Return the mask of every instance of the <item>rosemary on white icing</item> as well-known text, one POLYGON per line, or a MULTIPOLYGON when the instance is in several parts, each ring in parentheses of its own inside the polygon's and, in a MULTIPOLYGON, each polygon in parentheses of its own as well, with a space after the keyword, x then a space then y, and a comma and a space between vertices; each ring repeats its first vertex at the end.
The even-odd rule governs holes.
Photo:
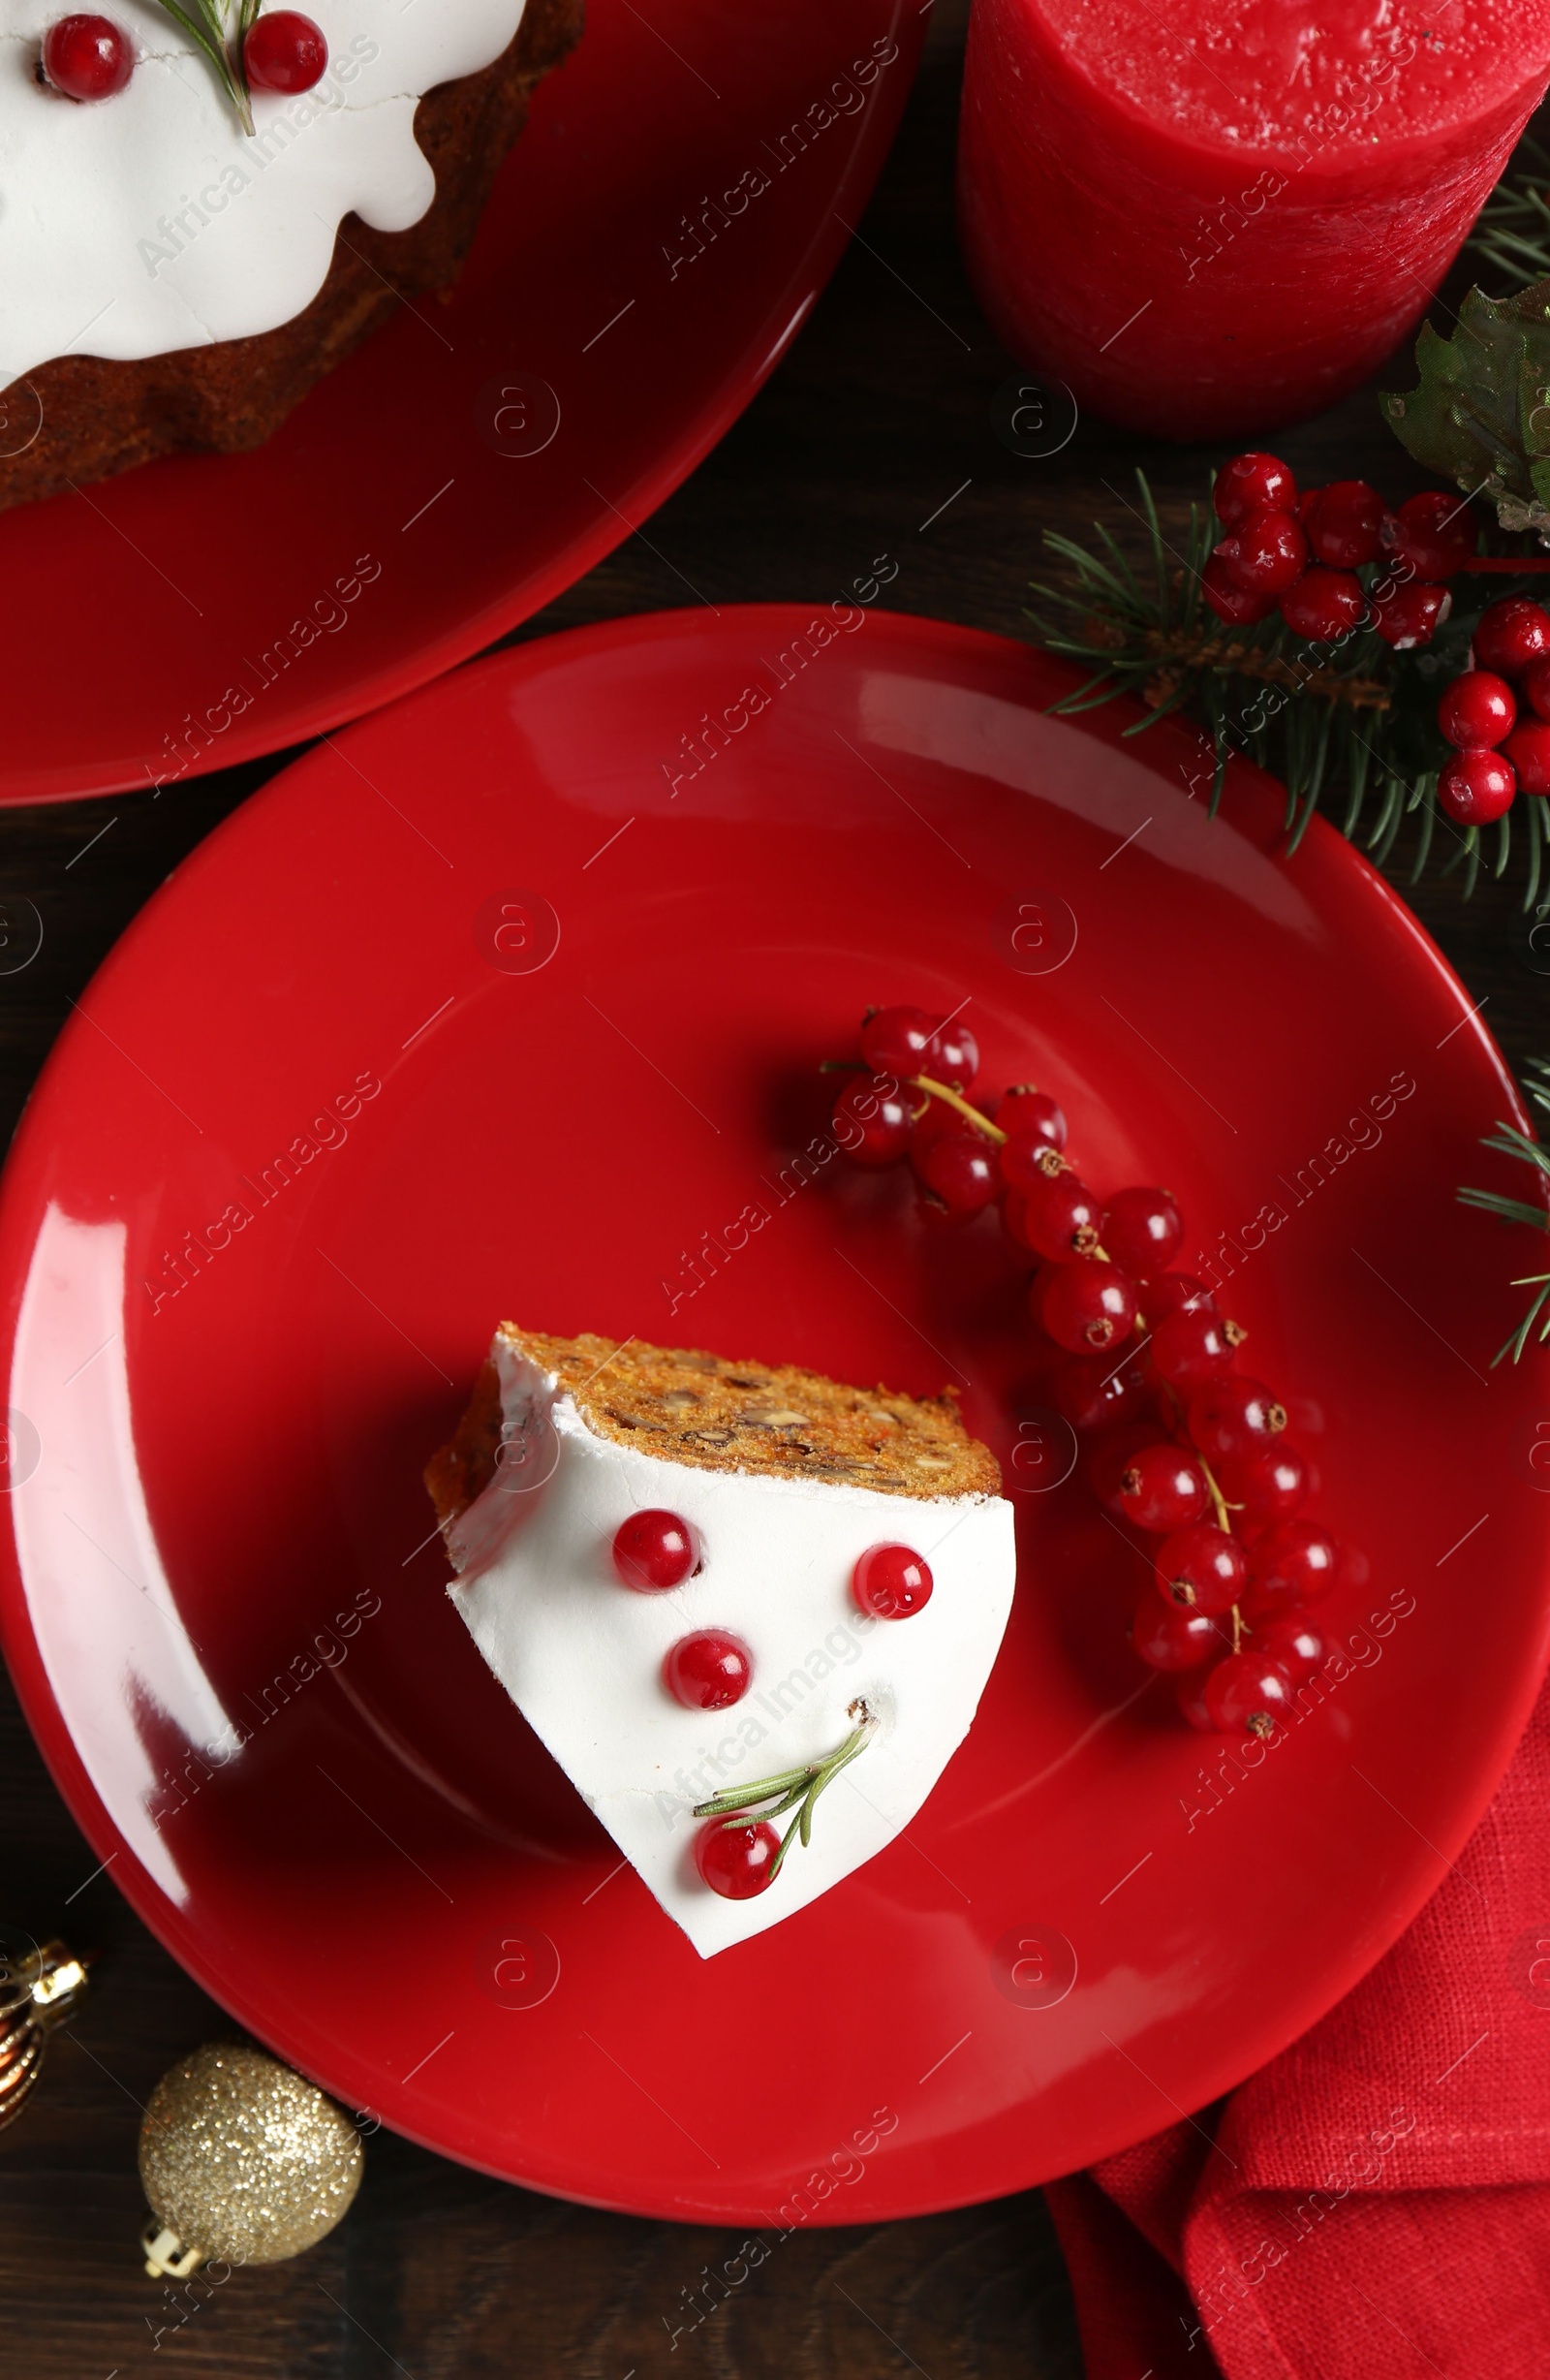
POLYGON ((255 129, 243 57, 246 36, 259 13, 262 0, 190 0, 186 8, 177 0, 161 0, 161 5, 209 58, 249 137, 255 129))

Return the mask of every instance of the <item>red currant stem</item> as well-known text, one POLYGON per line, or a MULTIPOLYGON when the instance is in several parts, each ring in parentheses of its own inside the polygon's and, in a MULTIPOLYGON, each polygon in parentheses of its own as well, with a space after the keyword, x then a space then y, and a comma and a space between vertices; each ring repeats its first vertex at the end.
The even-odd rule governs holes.
POLYGON ((929 1096, 943 1100, 965 1117, 979 1131, 999 1144, 1007 1141, 1009 1136, 976 1110, 954 1089, 923 1075, 907 1079, 912 1084, 924 1090, 929 1096))
POLYGON ((1228 1506, 1209 1464, 1196 1447, 1193 1451, 1205 1480, 1219 1529, 1231 1534, 1231 1523, 1228 1518, 1228 1506))
POLYGON ((1235 1655, 1240 1649, 1241 1642, 1244 1626, 1240 1606, 1235 1603, 1231 1609, 1233 1634, 1232 1650, 1235 1655))
POLYGON ((693 1809, 696 1818, 721 1818, 728 1828, 747 1823, 756 1813, 762 1820, 775 1819, 793 1809, 797 1812, 786 1832, 769 1871, 769 1882, 777 1876, 793 1835, 798 1835, 804 1848, 810 1844, 813 1805, 827 1784, 867 1746, 879 1723, 864 1700, 859 1698, 849 1707, 848 1715, 855 1722, 852 1733, 836 1750, 820 1762, 803 1765, 746 1787, 727 1788, 693 1809))
MULTIPOLYGON (((1230 1510, 1243 1507, 1229 1507, 1205 1456, 1191 1439, 1191 1452, 1198 1465, 1205 1480, 1218 1527, 1228 1535, 1232 1533, 1230 1520, 1227 1517, 1230 1510)), ((1183 1403, 1171 1383, 1164 1383, 1165 1394, 1177 1426, 1183 1427, 1188 1438, 1183 1403)))

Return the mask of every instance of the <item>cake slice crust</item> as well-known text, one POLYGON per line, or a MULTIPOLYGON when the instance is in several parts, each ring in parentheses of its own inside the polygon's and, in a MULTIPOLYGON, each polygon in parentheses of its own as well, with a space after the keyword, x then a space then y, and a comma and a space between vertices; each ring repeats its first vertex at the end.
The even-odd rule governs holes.
MULTIPOLYGON (((593 1332, 568 1337, 525 1330, 505 1321, 497 1336, 556 1379, 594 1434, 659 1457, 704 1469, 845 1485, 919 1499, 1000 1494, 1002 1475, 993 1454, 965 1430, 952 1389, 934 1399, 916 1399, 882 1387, 867 1392, 800 1367, 724 1358, 702 1350, 662 1348, 633 1339, 619 1345, 593 1332)), ((496 1364, 485 1365, 456 1434, 428 1464, 425 1479, 443 1525, 466 1509, 494 1475, 503 1421, 496 1364)))

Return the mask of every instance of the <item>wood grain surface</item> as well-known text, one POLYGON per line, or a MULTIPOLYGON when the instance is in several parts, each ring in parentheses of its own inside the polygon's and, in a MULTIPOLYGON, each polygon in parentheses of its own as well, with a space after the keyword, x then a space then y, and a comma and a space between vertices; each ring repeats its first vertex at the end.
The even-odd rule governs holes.
MULTIPOLYGON (((1038 2193, 902 2225, 795 2235, 713 2316, 690 2330, 685 2296, 742 2236, 593 2213, 485 2180, 383 2133, 370 2141, 362 2197, 341 2232, 294 2265, 242 2272, 196 2302, 144 2278, 135 2245, 142 2208, 134 2164, 140 2107, 162 2070, 186 2050, 232 2027, 140 1926, 94 1861, 52 1788, 7 1687, 0 1687, 0 1921, 99 1948, 98 1989, 76 2027, 54 2041, 42 2089, 0 2145, 0 2372, 8 2380, 138 2380, 148 2374, 272 2380, 480 2380, 497 2374, 821 2380, 917 2373, 933 2380, 1064 2380, 1081 2370, 1065 2276, 1038 2193)), ((1132 536, 1133 471, 1143 466, 1174 521, 1221 455, 1133 440, 1085 421, 1054 458, 1021 460, 995 434, 996 406, 1014 369, 983 326, 955 253, 952 157, 966 0, 938 0, 921 75, 884 179, 828 292, 763 393, 690 482, 605 563, 519 633, 519 640, 637 610, 830 595, 886 552, 901 565, 888 593, 895 607, 1019 636, 1044 530, 1081 534, 1096 517, 1132 536)), ((45 919, 44 947, 0 1001, 0 1122, 9 1136, 56 1031, 115 938, 170 868, 289 756, 144 796, 0 814, 0 896, 26 894, 45 919)), ((1513 1059, 1549 1047, 1544 988, 1509 891, 1486 885, 1466 907, 1452 884, 1432 882, 1410 896, 1513 1059)), ((1366 392, 1276 443, 1303 479, 1370 475, 1394 501, 1419 483, 1366 392)))

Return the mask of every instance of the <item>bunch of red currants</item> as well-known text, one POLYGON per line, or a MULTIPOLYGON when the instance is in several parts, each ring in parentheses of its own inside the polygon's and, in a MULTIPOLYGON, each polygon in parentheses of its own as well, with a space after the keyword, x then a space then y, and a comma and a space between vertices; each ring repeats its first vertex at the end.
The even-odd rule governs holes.
POLYGON ((1038 1263, 1026 1292, 1030 1319, 1062 1353, 1055 1398, 1087 1449, 1086 1477, 1107 1511, 1154 1538, 1153 1574, 1131 1617, 1131 1645, 1151 1668, 1178 1675, 1181 1711, 1197 1728, 1266 1737, 1292 1707, 1297 1685, 1324 1662, 1327 1647, 1308 1610, 1336 1583, 1341 1554, 1329 1533, 1299 1515, 1309 1486, 1305 1460, 1286 1440, 1286 1413, 1267 1387, 1236 1369, 1244 1333, 1200 1281, 1174 1268, 1184 1243, 1184 1219, 1164 1189, 1129 1187, 1100 1202, 1066 1159, 1067 1119, 1054 1099, 1028 1084, 1008 1090, 989 1115, 966 1097, 979 1067, 976 1036, 954 1018, 942 1025, 918 1008, 893 1007, 871 1013, 860 1029, 860 1065, 833 1108, 834 1136, 854 1164, 879 1169, 907 1156, 919 1181, 921 1213, 934 1224, 966 1224, 994 1205, 1012 1242, 1038 1263))
POLYGON ((1416 494, 1391 514, 1380 493, 1364 481, 1342 481, 1300 493, 1288 466, 1273 455, 1250 451, 1228 460, 1216 479, 1212 501, 1225 531, 1201 574, 1204 596, 1220 618, 1230 625, 1255 625, 1276 612, 1299 638, 1330 642, 1369 627, 1395 650, 1408 650, 1426 645, 1448 615, 1451 600, 1444 581, 1475 555, 1477 532, 1466 502, 1444 489, 1416 494), (1380 561, 1385 567, 1365 586, 1357 571, 1380 561))
POLYGON ((1441 771, 1438 788, 1439 804, 1460 825, 1485 825, 1504 815, 1519 789, 1529 796, 1550 797, 1550 612, 1531 599, 1511 595, 1488 607, 1472 640, 1472 667, 1447 684, 1440 702, 1438 719, 1443 737, 1456 748, 1441 771))

